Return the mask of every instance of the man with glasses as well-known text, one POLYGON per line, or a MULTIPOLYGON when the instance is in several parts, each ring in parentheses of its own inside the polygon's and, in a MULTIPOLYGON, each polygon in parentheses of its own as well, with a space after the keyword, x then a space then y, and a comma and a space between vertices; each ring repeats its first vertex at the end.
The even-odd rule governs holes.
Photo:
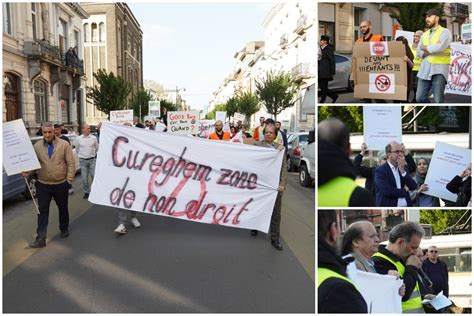
POLYGON ((435 246, 429 246, 427 254, 428 254, 428 258, 424 260, 422 265, 422 269, 430 279, 434 285, 432 287, 435 295, 442 291, 445 296, 448 297, 449 293, 448 271, 446 263, 438 259, 439 249, 435 246))
POLYGON ((398 142, 392 142, 386 146, 385 150, 387 158, 387 163, 376 169, 375 176, 376 205, 386 207, 410 207, 412 204, 409 191, 417 189, 417 185, 405 168, 406 164, 403 147, 398 142))

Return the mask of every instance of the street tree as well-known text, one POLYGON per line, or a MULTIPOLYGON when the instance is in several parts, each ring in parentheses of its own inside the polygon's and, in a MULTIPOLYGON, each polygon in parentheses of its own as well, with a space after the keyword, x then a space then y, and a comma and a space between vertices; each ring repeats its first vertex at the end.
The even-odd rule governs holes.
POLYGON ((127 98, 132 89, 131 84, 126 81, 121 77, 116 75, 111 71, 108 75, 105 69, 99 69, 96 73, 92 73, 97 83, 97 84, 92 87, 86 87, 86 95, 88 99, 92 101, 98 110, 105 113, 109 117, 111 111, 125 109, 127 98))
POLYGON ((390 3, 390 6, 398 9, 399 13, 400 14, 392 13, 391 17, 396 19, 403 27, 403 30, 415 32, 415 31, 424 29, 426 25, 423 15, 427 10, 432 9, 437 9, 442 15, 443 13, 444 3, 427 2, 421 3, 417 3, 411 2, 409 3, 390 3))
POLYGON ((169 111, 178 111, 178 106, 174 103, 168 100, 164 99, 160 99, 160 111, 162 114, 166 114, 169 111))
POLYGON ((420 223, 428 224, 432 225, 434 233, 439 234, 443 232, 447 228, 452 226, 456 224, 461 217, 466 213, 466 210, 420 210, 420 223))
POLYGON ((276 120, 277 115, 287 108, 292 107, 297 100, 297 95, 298 87, 290 73, 269 71, 263 80, 260 81, 256 80, 256 94, 268 113, 272 114, 275 120, 276 120))
POLYGON ((134 112, 134 116, 140 117, 140 121, 143 117, 143 116, 148 115, 148 103, 152 98, 150 91, 149 91, 142 88, 139 89, 133 93, 131 101, 131 106, 134 112))
POLYGON ((226 113, 229 118, 233 117, 236 112, 239 112, 238 98, 235 96, 233 96, 227 100, 225 104, 225 109, 226 113))
POLYGON ((219 111, 226 111, 226 104, 217 104, 212 111, 208 112, 206 116, 206 119, 215 119, 216 117, 216 112, 219 111))
POLYGON ((258 112, 260 108, 258 96, 254 93, 249 92, 245 92, 237 96, 237 102, 238 112, 245 115, 246 117, 247 122, 249 122, 251 116, 257 112, 258 112))

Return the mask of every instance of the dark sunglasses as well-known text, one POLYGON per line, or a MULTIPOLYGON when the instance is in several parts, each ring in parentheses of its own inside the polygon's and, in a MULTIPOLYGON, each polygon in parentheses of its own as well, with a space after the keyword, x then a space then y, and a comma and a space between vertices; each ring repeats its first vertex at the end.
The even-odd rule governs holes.
POLYGON ((438 253, 438 251, 436 250, 432 250, 428 252, 432 253, 438 253))

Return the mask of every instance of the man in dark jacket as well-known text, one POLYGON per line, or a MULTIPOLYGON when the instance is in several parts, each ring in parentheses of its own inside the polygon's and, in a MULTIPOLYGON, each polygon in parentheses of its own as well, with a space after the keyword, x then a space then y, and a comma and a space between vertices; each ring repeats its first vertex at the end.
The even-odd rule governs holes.
POLYGON ((347 278, 346 271, 348 263, 343 260, 340 256, 336 254, 336 246, 339 233, 337 222, 336 211, 332 210, 318 210, 318 309, 317 313, 368 313, 367 304, 351 280, 347 278))
POLYGON ((443 293, 447 298, 449 295, 449 288, 448 271, 446 263, 438 259, 439 251, 436 246, 430 246, 427 253, 428 255, 427 259, 423 261, 422 268, 423 270, 433 283, 433 294, 438 294, 441 290, 443 293))
POLYGON ((323 207, 336 207, 359 206, 365 207, 374 206, 374 201, 370 192, 356 184, 355 180, 356 176, 356 171, 349 157, 351 151, 349 140, 349 132, 344 124, 339 120, 334 118, 330 118, 318 123, 318 206, 323 207))
POLYGON ((324 103, 328 95, 332 99, 332 103, 335 103, 338 97, 337 94, 329 90, 328 85, 329 81, 332 81, 335 74, 335 58, 333 46, 328 44, 330 40, 328 36, 322 34, 320 41, 321 57, 318 61, 318 85, 321 90, 321 95, 320 103, 324 103))
POLYGON ((449 206, 460 206, 464 207, 469 205, 468 204, 471 199, 472 190, 471 169, 471 163, 460 175, 456 175, 446 186, 447 190, 453 193, 458 195, 455 204, 449 203, 449 206))

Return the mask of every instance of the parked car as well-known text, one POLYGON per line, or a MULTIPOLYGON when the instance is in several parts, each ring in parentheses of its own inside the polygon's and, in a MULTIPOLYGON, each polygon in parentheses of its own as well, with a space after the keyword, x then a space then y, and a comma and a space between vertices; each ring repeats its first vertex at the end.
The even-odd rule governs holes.
POLYGON ((352 60, 350 56, 346 56, 335 52, 336 66, 336 73, 333 80, 329 82, 328 89, 335 90, 345 90, 349 92, 352 92, 354 88, 353 82, 349 80, 352 68, 352 60))
POLYGON ((299 168, 300 174, 300 183, 302 186, 309 187, 312 185, 315 179, 315 171, 316 167, 315 162, 315 129, 309 133, 307 146, 304 147, 302 151, 301 156, 299 168))
POLYGON ((287 138, 288 140, 287 162, 287 169, 289 172, 293 171, 297 171, 300 163, 300 157, 302 148, 307 145, 308 141, 308 132, 300 132, 298 133, 289 133, 287 138))

